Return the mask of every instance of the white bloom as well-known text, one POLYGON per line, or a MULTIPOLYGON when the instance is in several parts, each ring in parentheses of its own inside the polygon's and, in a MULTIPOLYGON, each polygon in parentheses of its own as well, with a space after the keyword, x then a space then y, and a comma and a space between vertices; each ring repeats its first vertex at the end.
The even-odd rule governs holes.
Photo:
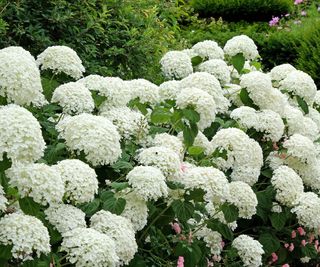
POLYGON ((13 258, 20 259, 24 261, 33 259, 32 254, 35 252, 38 258, 42 253, 47 254, 50 252, 50 239, 49 234, 47 229, 40 220, 35 217, 27 215, 17 213, 13 213, 4 216, 0 220, 0 242, 4 245, 13 245, 12 250, 11 250, 13 258))
POLYGON ((137 159, 141 165, 152 166, 159 168, 166 177, 167 179, 172 180, 178 176, 180 172, 180 160, 179 155, 172 150, 168 148, 159 146, 154 146, 156 147, 152 147, 140 150, 138 156, 137 154, 137 159))
POLYGON ((63 235, 65 233, 71 230, 78 228, 86 228, 85 213, 81 210, 71 205, 63 204, 58 204, 60 205, 55 205, 51 206, 44 211, 46 218, 57 230, 59 232, 63 235))
POLYGON ((280 86, 279 89, 287 91, 293 93, 293 95, 297 95, 304 99, 308 104, 312 104, 316 94, 317 90, 317 88, 312 78, 308 74, 303 72, 304 71, 294 70, 296 71, 291 71, 287 76, 287 77, 280 82, 280 86))
POLYGON ((90 92, 85 86, 80 83, 74 82, 71 82, 61 85, 54 90, 53 95, 51 101, 53 103, 57 103, 63 108, 63 112, 72 115, 83 113, 91 113, 94 108, 94 102, 90 92))
POLYGON ((37 60, 36 61, 38 65, 42 70, 51 69, 55 74, 64 73, 73 78, 77 80, 77 79, 81 78, 85 70, 81 60, 78 56, 76 52, 72 49, 66 46, 51 46, 44 50, 41 54, 37 56, 37 60))
POLYGON ((230 192, 228 202, 235 205, 239 210, 239 217, 242 218, 251 219, 252 216, 256 214, 256 208, 258 203, 256 195, 252 189, 249 185, 245 183, 240 181, 235 181, 237 182, 232 182, 229 184, 229 188, 230 192))
POLYGON ((290 168, 286 166, 281 166, 275 170, 271 179, 271 182, 276 191, 276 200, 285 206, 292 207, 295 202, 300 195, 304 190, 303 184, 302 180, 296 172, 290 168))
POLYGON ((192 47, 193 52, 204 59, 224 59, 224 53, 217 43, 217 42, 209 40, 204 40, 206 41, 199 42, 192 47))
POLYGON ((224 85, 224 96, 231 101, 234 105, 238 107, 243 106, 243 104, 240 97, 241 86, 240 86, 236 84, 230 84, 230 83, 224 85))
POLYGON ((65 197, 67 201, 75 204, 79 204, 89 202, 94 199, 94 195, 98 190, 98 183, 97 176, 94 169, 93 169, 87 164, 77 159, 67 159, 62 161, 61 161, 56 165, 52 166, 61 176, 63 182, 65 187, 65 197))
POLYGON ((264 254, 263 246, 257 241, 252 238, 252 237, 245 235, 240 235, 234 239, 232 243, 232 247, 236 248, 241 259, 245 267, 257 267, 262 265, 262 254, 264 254))
POLYGON ((180 92, 181 90, 180 81, 172 80, 171 81, 167 81, 162 83, 159 87, 159 91, 160 101, 163 101, 168 99, 171 100, 175 100, 177 96, 180 92))
POLYGON ((42 93, 43 91, 41 81, 40 72, 32 55, 21 47, 8 47, 0 50, 0 96, 5 97, 8 103, 12 102, 19 105, 28 105, 32 104, 36 106, 42 106, 48 103, 42 93))
POLYGON ((2 160, 3 153, 7 152, 7 156, 13 160, 31 162, 40 159, 43 155, 45 147, 45 143, 42 136, 41 127, 39 123, 28 110, 13 104, 4 106, 0 106, 0 160, 2 160))
POLYGON ((192 49, 184 49, 180 51, 184 53, 187 55, 191 58, 198 56, 197 55, 195 51, 191 48, 192 49))
POLYGON ((211 125, 211 123, 215 121, 216 108, 216 104, 212 96, 206 92, 202 90, 195 88, 184 88, 177 97, 177 101, 176 103, 177 107, 183 109, 189 106, 194 106, 196 111, 200 114, 200 120, 197 124, 200 130, 203 130, 211 125))
POLYGON ((8 204, 8 202, 6 197, 5 197, 3 188, 0 183, 0 212, 3 211, 7 210, 6 209, 6 205, 8 204))
POLYGON ((184 146, 182 142, 178 137, 166 133, 162 133, 160 134, 156 134, 153 141, 153 145, 155 146, 159 146, 166 147, 172 150, 182 158, 183 158, 184 152, 184 146))
POLYGON ((256 58, 259 56, 258 52, 257 47, 252 39, 245 35, 240 35, 234 37, 227 41, 227 42, 224 47, 224 51, 227 56, 232 57, 240 53, 242 53, 244 56, 246 60, 251 60, 256 58))
POLYGON ((217 163, 219 167, 226 170, 232 168, 231 179, 234 181, 242 181, 252 185, 257 181, 260 174, 260 170, 263 164, 263 159, 262 150, 258 143, 254 140, 250 138, 247 134, 240 130, 236 128, 229 128, 225 129, 222 129, 218 131, 211 141, 211 153, 217 150, 221 151, 219 152, 227 151, 227 160, 220 158, 218 159, 217 163))
POLYGON ((103 267, 114 267, 118 266, 119 258, 116 253, 116 247, 115 243, 112 238, 105 234, 99 232, 93 229, 87 228, 77 228, 73 230, 65 233, 61 247, 61 251, 65 251, 67 254, 67 258, 71 264, 75 264, 76 267, 86 267, 90 266, 103 267))
POLYGON ((203 240, 206 244, 207 247, 211 249, 210 250, 211 254, 216 255, 220 255, 221 251, 223 250, 222 243, 222 237, 220 233, 216 231, 214 231, 204 226, 199 231, 195 232, 195 237, 198 239, 203 239, 203 240))
POLYGON ((309 164, 294 164, 292 168, 295 168, 298 173, 301 177, 303 181, 304 184, 314 190, 320 191, 320 164, 319 160, 317 160, 309 164))
POLYGON ((269 74, 272 80, 272 81, 279 82, 287 77, 287 75, 291 72, 296 70, 297 69, 290 64, 283 64, 273 67, 269 74))
POLYGON ((311 258, 306 256, 301 258, 300 257, 300 261, 303 263, 308 263, 311 259, 311 258))
POLYGON ((126 84, 131 91, 131 99, 139 98, 140 103, 145 103, 156 104, 159 100, 160 99, 159 94, 159 87, 151 82, 147 80, 143 79, 133 79, 135 80, 126 81, 126 84))
POLYGON ((146 201, 151 200, 156 200, 159 198, 168 196, 168 189, 165 180, 166 180, 164 176, 161 171, 157 168, 150 166, 136 166, 128 173, 126 178, 136 193, 146 201))
POLYGON ((282 207, 276 202, 271 203, 273 204, 272 208, 271 209, 272 212, 277 213, 281 213, 282 211, 282 207))
POLYGON ((305 192, 307 193, 302 193, 298 199, 296 205, 291 211, 292 212, 296 214, 299 224, 300 224, 312 230, 318 231, 318 230, 320 226, 320 200, 318 196, 314 193, 310 192, 305 192))
POLYGON ((107 211, 101 210, 93 215, 90 220, 90 227, 102 233, 107 235, 112 238, 115 243, 116 252, 119 257, 121 264, 119 265, 128 264, 133 258, 135 253, 137 252, 138 248, 135 238, 135 234, 132 223, 127 219, 121 216, 118 216, 107 211))
POLYGON ((309 107, 309 112, 310 113, 306 114, 306 117, 311 119, 317 126, 318 129, 317 134, 317 136, 320 131, 320 113, 315 109, 311 107, 309 107))
POLYGON ((195 88, 200 89, 204 91, 212 96, 215 102, 217 107, 217 111, 220 113, 223 113, 227 111, 230 104, 229 100, 224 97, 223 95, 223 91, 218 80, 212 75, 208 73, 204 72, 196 72, 181 80, 180 85, 182 89, 191 88, 195 88))
MULTIPOLYGON (((194 146, 198 146, 203 148, 204 149, 204 153, 205 155, 209 155, 210 153, 210 142, 204 134, 200 131, 198 131, 197 137, 196 135, 193 145, 194 146)), ((180 136, 183 138, 183 135, 180 136)))
POLYGON ((9 179, 9 184, 14 187, 17 187, 21 197, 32 197, 34 201, 43 205, 61 202, 64 194, 64 184, 59 173, 53 167, 40 163, 33 163, 26 165, 20 164, 16 164, 6 171, 6 174, 9 179))
POLYGON ((221 85, 223 85, 231 82, 230 70, 227 64, 223 60, 219 59, 213 59, 204 62, 199 65, 199 71, 204 72, 206 72, 216 77, 219 81, 221 85))
POLYGON ((60 121, 56 127, 60 133, 60 138, 65 139, 68 149, 73 150, 79 154, 82 150, 86 156, 86 159, 93 165, 105 165, 114 163, 120 156, 122 152, 120 146, 120 136, 115 127, 109 120, 103 117, 84 113, 60 121))
POLYGON ((320 106, 320 91, 317 91, 314 98, 314 103, 316 106, 320 106))
POLYGON ((172 51, 168 52, 160 59, 161 69, 165 77, 169 79, 179 79, 183 78, 187 76, 193 72, 193 69, 190 57, 186 54, 180 51, 172 51))
POLYGON ((116 126, 118 131, 124 139, 130 139, 135 138, 138 140, 142 139, 148 134, 149 128, 148 122, 145 116, 141 112, 133 110, 127 107, 117 107, 109 108, 105 110, 103 106, 100 109, 100 115, 108 119, 116 126))

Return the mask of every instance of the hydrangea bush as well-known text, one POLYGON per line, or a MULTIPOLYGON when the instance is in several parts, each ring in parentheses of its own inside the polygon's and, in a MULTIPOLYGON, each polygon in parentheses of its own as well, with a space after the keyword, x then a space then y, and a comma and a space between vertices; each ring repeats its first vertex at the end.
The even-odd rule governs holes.
POLYGON ((167 52, 160 62, 163 73, 168 80, 159 85, 143 79, 125 81, 117 77, 83 76, 85 69, 75 51, 63 46, 49 47, 35 59, 20 46, 0 49, 0 266, 68 266, 85 267, 130 266, 134 267, 167 266, 191 267, 222 266, 315 266, 320 260, 320 197, 320 95, 311 77, 288 64, 277 66, 266 74, 260 66, 258 49, 251 39, 244 35, 231 38, 223 49, 213 40, 200 42, 190 49, 167 52))

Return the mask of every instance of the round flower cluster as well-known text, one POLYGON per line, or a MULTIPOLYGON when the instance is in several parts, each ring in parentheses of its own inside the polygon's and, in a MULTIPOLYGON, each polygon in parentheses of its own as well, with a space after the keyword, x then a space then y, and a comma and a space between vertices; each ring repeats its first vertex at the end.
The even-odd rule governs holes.
POLYGON ((139 102, 144 103, 157 104, 160 98, 159 95, 159 90, 158 86, 145 79, 133 79, 135 80, 126 81, 126 84, 131 91, 131 99, 139 98, 139 102))
POLYGON ((223 248, 222 243, 222 237, 220 233, 216 231, 212 231, 212 230, 206 227, 202 227, 199 231, 195 232, 195 237, 198 239, 203 239, 206 244, 207 247, 210 248, 210 251, 212 255, 220 255, 223 248))
POLYGON ((110 267, 114 267, 118 266, 119 262, 119 258, 116 253, 116 246, 114 240, 107 235, 99 232, 93 229, 87 228, 77 228, 72 230, 65 233, 63 239, 61 246, 61 251, 65 251, 67 254, 67 258, 71 264, 75 264, 76 267, 83 267, 92 266, 103 267, 107 266, 110 267))
POLYGON ((4 216, 0 220, 0 244, 13 246, 11 250, 12 255, 15 259, 28 260, 32 260, 34 252, 39 258, 42 253, 47 254, 51 251, 50 246, 50 239, 49 234, 47 229, 40 220, 35 217, 18 213, 13 213, 4 216))
POLYGON ((286 166, 281 166, 275 170, 272 177, 271 182, 276 191, 276 200, 280 203, 286 206, 291 207, 293 206, 297 199, 303 192, 304 188, 302 180, 296 172, 290 168, 286 166))
POLYGON ((72 49, 66 46, 51 46, 46 49, 40 54, 37 57, 36 61, 41 70, 45 70, 49 69, 53 71, 55 74, 64 73, 70 76, 76 80, 82 77, 83 73, 85 72, 85 68, 83 67, 81 59, 78 56, 76 52, 72 49))
POLYGON ((65 193, 64 198, 69 202, 76 204, 80 204, 92 201, 94 197, 98 190, 98 185, 97 176, 94 169, 85 163, 77 159, 67 159, 62 161, 61 161, 56 165, 52 166, 60 175, 65 187, 65 193))
POLYGON ((63 235, 65 233, 71 230, 78 228, 86 228, 85 213, 79 209, 71 205, 64 204, 61 204, 57 205, 53 205, 48 208, 44 211, 46 218, 57 230, 59 232, 63 235))
POLYGON ((210 40, 207 40, 199 42, 192 47, 192 52, 195 54, 193 55, 199 56, 204 59, 224 59, 224 53, 223 51, 215 41, 210 40))
POLYGON ((135 253, 137 252, 138 248, 135 238, 135 233, 133 229, 132 223, 127 219, 121 216, 118 216, 107 211, 101 210, 93 215, 90 220, 90 227, 110 237, 115 242, 115 246, 116 252, 119 258, 121 263, 120 265, 127 264, 133 259, 135 253))
POLYGON ((59 122, 56 129, 60 132, 60 138, 66 139, 66 144, 69 149, 74 151, 78 154, 83 151, 87 160, 93 165, 105 165, 114 163, 121 155, 120 140, 120 136, 115 127, 109 120, 103 117, 84 113, 82 114, 67 118, 59 122))
POLYGON ((258 52, 257 47, 252 39, 245 35, 240 35, 234 37, 227 41, 224 47, 224 51, 227 56, 232 57, 238 54, 242 53, 246 60, 252 60, 260 56, 258 52))
POLYGON ((34 201, 40 204, 44 205, 57 203, 61 202, 64 194, 64 184, 59 173, 54 168, 49 166, 42 163, 35 163, 26 165, 20 164, 16 164, 6 171, 6 174, 9 179, 9 184, 14 187, 17 187, 21 197, 32 197, 34 201))
POLYGON ((180 51, 170 51, 163 56, 160 61, 161 67, 162 72, 163 72, 165 77, 169 79, 179 79, 183 78, 187 76, 193 72, 193 69, 190 57, 186 54, 180 51))
POLYGON ((140 197, 146 201, 151 200, 151 199, 156 200, 161 197, 166 197, 168 194, 168 189, 165 181, 165 177, 159 169, 151 166, 136 166, 128 173, 126 178, 133 189, 140 197))
POLYGON ((251 237, 246 235, 240 235, 234 239, 231 246, 238 250, 237 251, 239 256, 246 267, 257 267, 262 265, 262 256, 264 253, 263 247, 259 242, 255 240, 251 237))
POLYGON ((61 85, 54 90, 53 95, 51 101, 53 103, 58 103, 62 108, 64 113, 72 115, 83 113, 91 113, 94 108, 94 102, 90 92, 85 86, 80 83, 74 82, 71 82, 61 85))
POLYGON ((32 104, 38 107, 45 105, 47 102, 42 92, 43 92, 39 70, 32 55, 27 51, 20 47, 8 47, 0 50, 0 96, 5 97, 8 103, 12 102, 19 105, 28 105, 32 104))
POLYGON ((4 106, 0 106, 0 159, 2 161, 3 153, 7 153, 7 157, 15 161, 33 162, 41 158, 44 154, 45 144, 44 140, 42 136, 41 127, 39 123, 31 112, 19 106, 12 104, 4 106))
POLYGON ((166 133, 162 133, 160 134, 156 134, 153 140, 153 145, 156 146, 166 147, 172 150, 173 151, 182 158, 183 158, 184 152, 184 146, 182 142, 178 137, 166 133))
POLYGON ((171 100, 175 100, 177 96, 180 92, 181 90, 180 81, 172 80, 171 81, 167 81, 160 84, 159 89, 159 93, 160 101, 171 100))
POLYGON ((242 181, 252 185, 257 181, 260 174, 260 170, 263 164, 263 159, 262 150, 258 143, 254 140, 250 138, 247 134, 240 130, 236 128, 228 128, 226 129, 222 129, 218 131, 211 141, 211 153, 217 150, 221 152, 226 151, 227 153, 227 160, 220 157, 216 163, 217 163, 219 167, 225 170, 231 169, 233 170, 230 176, 233 181, 242 181))
POLYGON ((211 59, 200 64, 199 67, 199 71, 204 72, 206 72, 216 77, 219 81, 221 85, 226 85, 224 84, 230 83, 231 79, 229 66, 228 66, 226 62, 220 59, 211 59))
POLYGON ((276 66, 272 69, 271 70, 269 74, 272 80, 272 81, 276 82, 276 85, 278 85, 278 83, 287 77, 289 73, 296 70, 291 64, 282 64, 277 66, 276 66))

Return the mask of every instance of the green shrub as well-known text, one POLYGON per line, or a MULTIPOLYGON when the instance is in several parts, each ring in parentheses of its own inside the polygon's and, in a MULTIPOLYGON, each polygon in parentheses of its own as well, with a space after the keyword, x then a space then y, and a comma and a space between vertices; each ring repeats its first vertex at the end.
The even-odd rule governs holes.
POLYGON ((293 0, 192 0, 191 4, 200 15, 206 17, 210 16, 215 17, 221 17, 227 20, 234 21, 244 20, 251 21, 269 20, 272 15, 278 15, 286 13, 290 11, 293 5, 293 0))

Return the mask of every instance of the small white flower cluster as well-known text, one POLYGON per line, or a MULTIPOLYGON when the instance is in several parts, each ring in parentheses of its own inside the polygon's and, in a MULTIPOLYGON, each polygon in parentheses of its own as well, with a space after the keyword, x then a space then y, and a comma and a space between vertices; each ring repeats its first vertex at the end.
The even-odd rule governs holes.
POLYGON ((216 77, 219 81, 221 85, 224 85, 230 83, 231 79, 231 73, 229 68, 226 62, 220 59, 211 59, 200 64, 199 67, 199 71, 204 72, 206 72, 216 77))
POLYGON ((0 106, 0 161, 3 157, 3 153, 7 153, 7 157, 15 161, 32 162, 40 159, 43 155, 45 147, 45 143, 42 136, 41 127, 39 123, 30 111, 14 104, 4 106, 0 106))
POLYGON ((169 79, 179 79, 183 78, 187 76, 193 72, 193 69, 190 57, 186 54, 180 51, 172 51, 168 52, 160 59, 161 69, 165 77, 169 79))
POLYGON ((162 133, 160 134, 156 134, 153 140, 153 146, 160 146, 168 148, 172 150, 178 155, 179 155, 182 160, 184 153, 184 147, 183 142, 177 137, 166 133, 162 133))
POLYGON ((70 76, 76 80, 82 77, 82 76, 85 71, 85 69, 80 58, 78 56, 76 52, 72 49, 66 46, 51 46, 46 49, 40 54, 37 57, 36 61, 41 70, 45 70, 49 69, 53 71, 55 74, 64 73, 70 76))
POLYGON ((252 185, 257 181, 260 174, 260 170, 263 164, 263 159, 262 150, 259 144, 255 140, 250 138, 247 134, 240 130, 236 128, 229 128, 225 129, 222 129, 218 131, 211 141, 210 148, 212 153, 217 150, 222 152, 227 150, 227 160, 220 158, 216 162, 220 168, 225 170, 229 169, 233 170, 230 177, 234 181, 242 181, 252 185))
POLYGON ((199 56, 204 59, 224 59, 224 52, 215 41, 210 40, 207 40, 199 42, 192 47, 192 54, 196 56, 199 56))
POLYGON ((13 246, 11 251, 13 258, 23 260, 33 260, 33 253, 35 253, 39 258, 42 253, 47 254, 51 251, 50 246, 50 239, 49 234, 47 229, 40 220, 35 217, 18 213, 14 213, 3 216, 0 220, 0 244, 5 245, 13 245, 13 246))
POLYGON ((56 129, 60 132, 60 138, 65 139, 68 149, 75 151, 78 154, 83 151, 87 160, 93 165, 105 165, 114 163, 121 155, 120 140, 120 136, 115 127, 108 119, 101 116, 97 116, 85 113, 67 118, 59 122, 56 129))
POLYGON ((234 37, 227 41, 224 47, 224 51, 227 56, 232 57, 238 54, 242 53, 246 60, 251 60, 256 59, 259 55, 257 48, 257 47, 252 39, 245 35, 240 35, 234 37))
POLYGON ((167 81, 160 84, 159 89, 159 93, 160 101, 171 100, 175 100, 177 96, 180 92, 181 90, 180 81, 172 80, 171 81, 167 81))
POLYGON ((94 108, 94 102, 90 92, 85 86, 80 83, 76 82, 69 82, 61 85, 55 89, 52 96, 51 103, 58 103, 62 108, 64 113, 71 114, 69 115, 74 115, 82 113, 91 113, 94 108))
POLYGON ((204 226, 199 231, 195 232, 195 237, 198 239, 203 239, 206 244, 207 247, 210 248, 210 251, 212 255, 220 255, 223 248, 222 243, 222 237, 220 233, 216 231, 214 231, 204 226))
POLYGON ((44 97, 41 83, 40 72, 32 55, 21 47, 9 47, 0 50, 0 96, 5 97, 8 103, 12 102, 19 105, 28 105, 32 104, 38 107, 45 105, 47 102, 44 97))
POLYGON ((264 253, 263 247, 259 242, 255 240, 251 237, 246 235, 240 235, 234 239, 232 243, 232 247, 236 248, 238 252, 238 254, 242 261, 245 267, 257 267, 262 265, 262 256, 264 253))
POLYGON ((132 223, 127 219, 121 216, 118 216, 107 211, 101 210, 93 215, 90 220, 90 227, 104 234, 105 234, 113 240, 115 244, 115 249, 118 256, 120 260, 120 265, 127 264, 133 259, 135 253, 137 252, 138 248, 135 238, 135 234, 132 223))
POLYGON ((296 68, 291 65, 286 63, 287 64, 283 64, 273 67, 275 68, 272 68, 269 74, 273 82, 276 82, 275 86, 276 84, 278 87, 278 83, 283 80, 287 77, 289 73, 296 70, 296 68))
POLYGON ((126 81, 126 84, 131 91, 131 99, 139 98, 139 102, 144 103, 157 104, 160 98, 159 95, 159 87, 151 82, 147 80, 143 79, 133 79, 135 80, 126 81))
POLYGON ((5 193, 1 184, 0 185, 0 213, 2 210, 2 212, 6 210, 6 206, 8 203, 8 201, 4 194, 5 193))

